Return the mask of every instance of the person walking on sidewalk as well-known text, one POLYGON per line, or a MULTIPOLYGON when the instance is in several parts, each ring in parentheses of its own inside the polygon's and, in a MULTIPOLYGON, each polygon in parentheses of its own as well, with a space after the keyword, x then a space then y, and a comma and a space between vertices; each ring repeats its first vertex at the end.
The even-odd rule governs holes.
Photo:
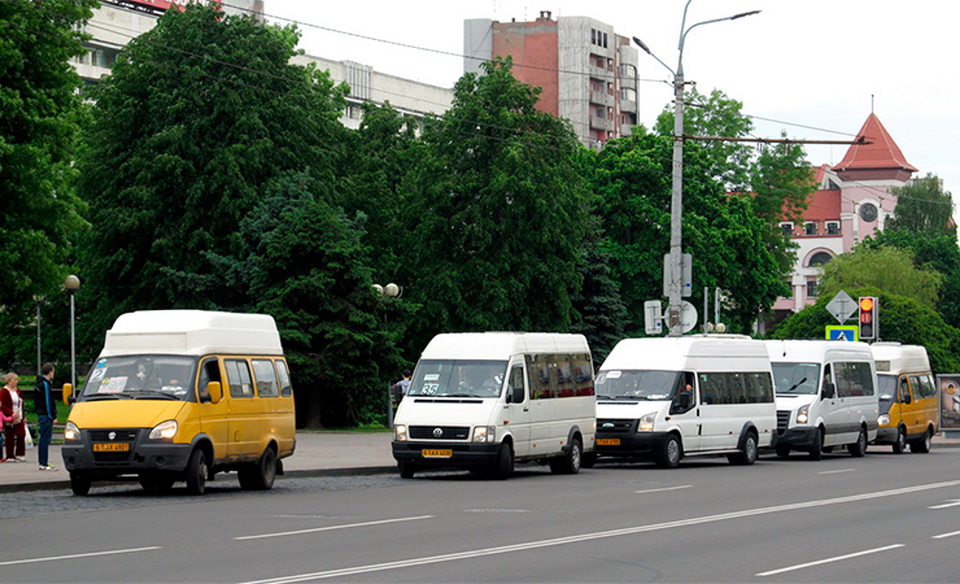
POLYGON ((4 417, 5 458, 6 462, 25 461, 25 440, 26 424, 21 393, 18 387, 19 378, 15 373, 11 372, 4 376, 5 385, 0 390, 0 412, 4 417))
POLYGON ((58 469, 54 466, 49 464, 48 455, 52 436, 53 426, 57 418, 56 401, 51 383, 55 372, 54 366, 50 363, 44 363, 41 368, 41 375, 37 381, 34 401, 39 425, 38 455, 39 469, 43 471, 54 471, 58 469))

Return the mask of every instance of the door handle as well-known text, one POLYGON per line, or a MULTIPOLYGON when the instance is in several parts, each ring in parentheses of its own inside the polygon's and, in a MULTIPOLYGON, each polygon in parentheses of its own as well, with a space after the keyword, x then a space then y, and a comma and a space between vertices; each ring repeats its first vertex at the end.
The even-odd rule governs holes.
POLYGON ((528 412, 529 410, 529 408, 525 406, 523 409, 524 412, 528 412))

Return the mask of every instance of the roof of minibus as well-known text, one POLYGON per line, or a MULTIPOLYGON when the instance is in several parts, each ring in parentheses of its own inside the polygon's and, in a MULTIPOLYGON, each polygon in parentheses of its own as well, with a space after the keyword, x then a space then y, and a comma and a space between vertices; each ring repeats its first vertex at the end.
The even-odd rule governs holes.
POLYGON ((104 348, 100 356, 146 353, 201 355, 217 353, 226 354, 283 355, 280 338, 273 317, 265 314, 250 314, 192 310, 153 310, 128 313, 119 316, 111 329, 107 331, 104 348))
POLYGON ((838 359, 873 360, 873 354, 868 344, 860 342, 822 340, 792 340, 768 340, 762 341, 768 350, 771 362, 821 362, 838 359))
POLYGON ((617 344, 601 366, 600 370, 656 370, 679 371, 685 370, 716 371, 770 371, 768 352, 760 342, 744 335, 725 335, 711 334, 674 337, 624 339, 617 344))
POLYGON ((512 355, 520 354, 553 353, 589 353, 589 347, 585 336, 577 334, 505 332, 478 332, 476 333, 446 333, 435 336, 428 344, 421 354, 422 359, 508 360, 512 355))
POLYGON ((923 346, 915 345, 903 345, 899 343, 880 342, 870 345, 876 364, 877 374, 923 373, 931 371, 927 353, 923 346))

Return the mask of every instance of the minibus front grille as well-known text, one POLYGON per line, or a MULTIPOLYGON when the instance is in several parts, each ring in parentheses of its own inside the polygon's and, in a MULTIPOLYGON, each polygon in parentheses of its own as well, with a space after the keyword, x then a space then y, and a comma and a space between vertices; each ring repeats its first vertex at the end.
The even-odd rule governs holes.
POLYGON ((636 420, 612 419, 597 419, 597 433, 608 434, 624 434, 634 432, 636 420))
POLYGON ((441 426, 411 426, 409 429, 410 439, 459 440, 466 440, 469 436, 469 427, 441 426))
POLYGON ((779 435, 785 432, 788 426, 791 414, 790 410, 777 410, 777 429, 779 435))
POLYGON ((136 440, 137 434, 137 429, 101 429, 99 430, 90 430, 89 434, 91 441, 98 442, 132 442, 136 440), (111 438, 111 432, 113 435, 111 438))
POLYGON ((134 453, 139 431, 138 429, 97 429, 88 431, 89 442, 91 445, 94 463, 99 466, 122 466, 129 463, 134 453), (119 447, 124 450, 98 450, 96 445, 120 445, 127 444, 119 447))

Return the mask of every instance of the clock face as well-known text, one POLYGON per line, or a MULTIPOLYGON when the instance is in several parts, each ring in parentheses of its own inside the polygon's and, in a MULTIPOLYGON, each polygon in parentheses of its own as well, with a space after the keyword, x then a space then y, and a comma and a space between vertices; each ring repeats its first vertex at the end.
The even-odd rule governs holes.
POLYGON ((876 205, 871 204, 866 204, 860 207, 860 218, 866 222, 872 222, 876 220, 878 214, 876 205))

